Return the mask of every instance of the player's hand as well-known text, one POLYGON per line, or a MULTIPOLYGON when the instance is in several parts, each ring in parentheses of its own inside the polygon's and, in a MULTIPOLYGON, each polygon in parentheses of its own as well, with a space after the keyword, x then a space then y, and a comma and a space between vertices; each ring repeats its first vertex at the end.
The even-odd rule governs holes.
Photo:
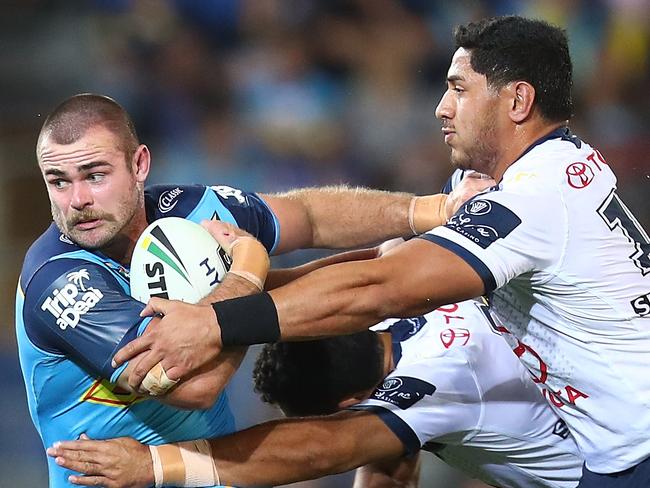
POLYGON ((448 220, 454 215, 466 201, 472 198, 478 194, 491 187, 496 185, 495 180, 486 175, 471 171, 473 172, 466 172, 465 176, 449 195, 445 204, 445 211, 448 220))
POLYGON ((152 298, 142 312, 142 316, 162 315, 161 319, 150 324, 143 335, 130 342, 116 353, 113 359, 113 367, 116 367, 140 354, 145 353, 132 364, 128 380, 129 386, 137 391, 145 376, 160 361, 170 381, 182 379, 216 358, 221 350, 221 333, 217 323, 214 310, 208 305, 193 305, 177 301, 171 301, 159 298, 152 298))
POLYGON ((229 223, 218 220, 204 220, 199 224, 205 228, 226 252, 230 254, 233 243, 240 237, 250 237, 254 238, 251 234, 229 223))
POLYGON ((151 455, 148 447, 130 438, 119 438, 103 441, 95 441, 83 436, 81 440, 60 442, 47 449, 48 456, 53 457, 57 465, 83 474, 82 476, 70 475, 69 480, 73 485, 92 486, 100 486, 108 488, 137 488, 154 486, 154 476, 151 455))

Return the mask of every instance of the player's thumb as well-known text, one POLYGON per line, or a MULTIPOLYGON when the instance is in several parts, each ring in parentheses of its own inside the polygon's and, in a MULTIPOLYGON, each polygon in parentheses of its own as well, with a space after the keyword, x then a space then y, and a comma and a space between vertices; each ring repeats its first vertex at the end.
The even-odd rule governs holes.
POLYGON ((165 315, 169 301, 158 297, 152 297, 148 302, 144 309, 140 312, 140 316, 143 317, 154 316, 152 315, 160 314, 165 315))

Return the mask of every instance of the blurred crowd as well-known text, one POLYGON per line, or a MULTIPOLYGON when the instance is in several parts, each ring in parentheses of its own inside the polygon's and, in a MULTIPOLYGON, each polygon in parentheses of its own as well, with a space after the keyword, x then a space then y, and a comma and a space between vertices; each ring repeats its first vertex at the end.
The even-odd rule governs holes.
MULTIPOLYGON (((439 190, 449 174, 448 153, 433 112, 442 91, 451 54, 453 25, 491 15, 518 14, 546 19, 568 30, 574 65, 574 132, 600 150, 619 176, 619 194, 649 229, 650 157, 650 2, 646 0, 343 0, 10 0, 0 3, 0 147, 0 250, 3 340, 4 360, 14 371, 13 293, 25 247, 49 224, 49 209, 33 152, 36 136, 45 114, 66 97, 79 92, 99 92, 115 98, 132 114, 141 139, 153 152, 152 182, 225 184, 253 191, 279 191, 298 186, 349 183, 425 194, 439 190)), ((0 414, 0 454, 11 449, 14 430, 0 414)), ((26 407, 19 382, 12 397, 24 418, 26 407)), ((3 480, 7 471, 0 465, 0 486, 38 486, 3 480)), ((30 421, 20 420, 27 430, 30 421)))

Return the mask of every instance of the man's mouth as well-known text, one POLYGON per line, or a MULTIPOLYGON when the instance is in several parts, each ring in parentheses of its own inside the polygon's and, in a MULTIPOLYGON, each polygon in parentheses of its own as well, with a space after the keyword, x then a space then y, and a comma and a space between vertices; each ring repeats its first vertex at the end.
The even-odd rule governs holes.
POLYGON ((441 129, 444 135, 444 142, 448 144, 451 139, 455 134, 455 130, 451 128, 447 127, 444 127, 441 129))
POLYGON ((93 229, 97 227, 101 224, 101 219, 97 218, 98 219, 90 219, 78 221, 78 222, 74 224, 74 227, 83 230, 89 230, 93 229))

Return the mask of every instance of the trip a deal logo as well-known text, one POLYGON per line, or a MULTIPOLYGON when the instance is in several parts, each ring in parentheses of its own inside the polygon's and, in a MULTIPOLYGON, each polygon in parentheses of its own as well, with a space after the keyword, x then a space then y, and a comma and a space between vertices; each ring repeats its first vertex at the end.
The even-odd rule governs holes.
POLYGON ((61 330, 65 330, 69 327, 74 329, 78 324, 82 316, 95 307, 98 302, 103 298, 103 294, 99 289, 87 286, 86 282, 90 280, 89 272, 85 268, 67 274, 66 277, 69 282, 60 288, 55 288, 49 297, 46 298, 41 306, 41 309, 50 313, 56 318, 56 323, 61 330))

